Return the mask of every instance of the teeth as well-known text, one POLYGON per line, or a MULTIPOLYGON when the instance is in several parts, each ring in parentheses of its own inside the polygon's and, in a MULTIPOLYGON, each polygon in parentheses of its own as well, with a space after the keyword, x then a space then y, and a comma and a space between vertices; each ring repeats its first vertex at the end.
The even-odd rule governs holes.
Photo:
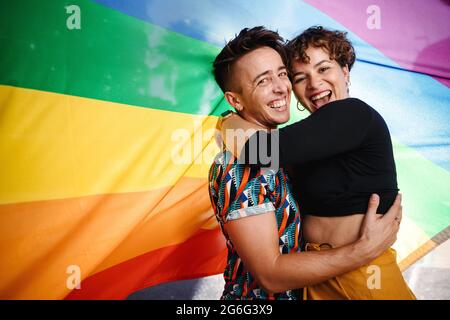
POLYGON ((330 91, 328 90, 326 91, 325 91, 319 94, 312 97, 311 98, 312 101, 314 101, 325 97, 329 95, 330 93, 330 91))
POLYGON ((276 109, 286 106, 286 101, 284 100, 279 100, 281 101, 277 101, 270 105, 271 108, 278 108, 276 109))

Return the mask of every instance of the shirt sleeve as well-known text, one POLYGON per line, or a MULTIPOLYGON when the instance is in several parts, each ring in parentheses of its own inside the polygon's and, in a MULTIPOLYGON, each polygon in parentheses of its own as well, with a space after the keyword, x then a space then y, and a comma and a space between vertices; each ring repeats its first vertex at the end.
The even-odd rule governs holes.
POLYGON ((350 98, 333 102, 318 110, 307 118, 270 133, 259 131, 250 138, 244 147, 240 161, 246 163, 260 165, 267 165, 267 157, 262 157, 265 151, 270 154, 271 164, 277 156, 276 163, 280 166, 299 164, 311 161, 324 159, 333 156, 358 148, 363 142, 371 125, 372 117, 371 108, 361 100, 353 98, 350 98), (255 161, 255 154, 259 155, 255 161), (274 152, 269 150, 279 151, 274 152))
POLYGON ((253 166, 247 166, 240 164, 233 164, 229 166, 221 166, 219 170, 215 170, 217 175, 210 176, 210 195, 213 208, 218 219, 224 223, 250 216, 276 211, 271 199, 271 188, 274 184, 274 172, 268 169, 263 175, 260 168, 253 166))

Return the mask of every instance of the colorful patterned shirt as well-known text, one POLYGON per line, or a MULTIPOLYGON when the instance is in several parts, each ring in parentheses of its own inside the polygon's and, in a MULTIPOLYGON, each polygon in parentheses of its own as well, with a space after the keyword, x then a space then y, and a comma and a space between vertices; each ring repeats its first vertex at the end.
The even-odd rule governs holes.
POLYGON ((286 173, 283 169, 276 170, 260 168, 255 166, 247 166, 238 163, 237 159, 227 151, 218 154, 210 169, 209 176, 209 192, 212 206, 223 233, 227 241, 228 252, 227 265, 224 272, 225 286, 221 300, 246 299, 295 300, 300 298, 300 290, 294 290, 273 294, 264 291, 256 282, 239 257, 224 227, 227 221, 241 218, 247 216, 269 212, 275 212, 279 237, 279 249, 282 254, 300 252, 302 238, 300 216, 298 206, 293 197, 286 173))

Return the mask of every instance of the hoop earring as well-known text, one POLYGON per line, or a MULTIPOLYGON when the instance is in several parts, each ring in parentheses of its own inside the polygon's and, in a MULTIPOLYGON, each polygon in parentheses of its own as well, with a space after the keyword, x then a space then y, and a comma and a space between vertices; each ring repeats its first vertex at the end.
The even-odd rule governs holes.
POLYGON ((299 107, 299 102, 297 102, 297 106, 296 104, 297 109, 301 112, 307 110, 305 108, 301 109, 299 107))

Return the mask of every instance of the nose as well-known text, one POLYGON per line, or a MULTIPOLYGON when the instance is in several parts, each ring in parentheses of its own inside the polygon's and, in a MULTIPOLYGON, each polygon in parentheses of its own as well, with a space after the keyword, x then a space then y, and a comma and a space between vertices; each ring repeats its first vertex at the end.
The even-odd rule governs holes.
POLYGON ((308 82, 307 88, 311 90, 315 90, 319 88, 321 85, 322 81, 320 77, 316 75, 311 75, 308 82))
POLYGON ((276 77, 274 81, 273 82, 273 90, 275 93, 279 93, 284 94, 290 91, 290 84, 289 80, 287 81, 284 80, 276 77))

